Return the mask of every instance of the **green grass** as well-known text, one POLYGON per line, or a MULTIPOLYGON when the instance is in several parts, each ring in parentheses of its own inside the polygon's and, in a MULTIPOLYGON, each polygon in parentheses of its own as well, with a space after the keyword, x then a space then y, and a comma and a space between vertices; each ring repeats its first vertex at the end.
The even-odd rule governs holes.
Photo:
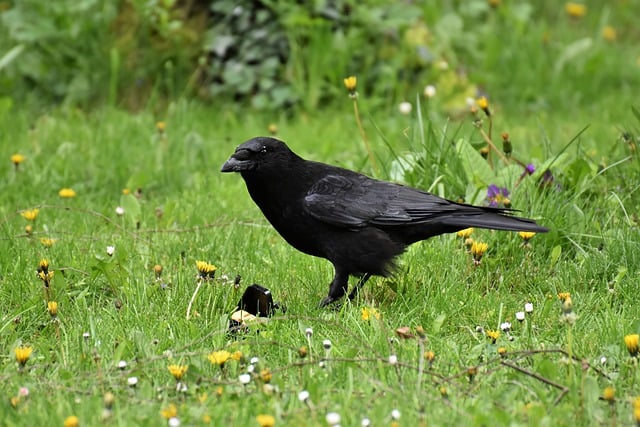
MULTIPOLYGON (((131 115, 109 109, 90 114, 57 112, 31 119, 20 112, 3 117, 10 147, 3 150, 1 228, 3 314, 0 325, 3 354, 0 375, 4 388, 1 404, 5 425, 61 424, 68 415, 78 415, 83 425, 100 425, 107 391, 116 397, 108 425, 162 425, 161 410, 175 403, 182 425, 253 425, 257 414, 273 414, 281 425, 323 425, 326 412, 340 412, 343 425, 357 425, 365 415, 377 425, 391 423, 391 409, 400 409, 402 425, 500 424, 606 425, 614 415, 625 426, 631 421, 631 400, 637 393, 638 371, 624 347, 623 336, 637 331, 638 232, 633 217, 626 218, 623 208, 632 212, 639 199, 633 192, 628 198, 618 181, 627 176, 637 177, 637 162, 627 162, 582 185, 541 193, 528 181, 515 196, 514 203, 553 229, 548 235, 536 235, 527 249, 516 234, 476 230, 473 236, 490 244, 489 252, 477 268, 457 237, 447 235, 413 246, 401 259, 399 273, 391 279, 371 279, 358 300, 337 311, 316 309, 333 274, 329 262, 299 254, 278 236, 251 202, 240 177, 220 174, 217 170, 238 143, 265 130, 269 117, 217 117, 212 110, 179 102, 166 113, 167 133, 160 135, 150 114, 131 115), (288 309, 241 339, 232 339, 226 333, 227 320, 246 284, 266 285, 288 309), (258 376, 244 387, 237 378, 248 366, 231 360, 223 370, 211 365, 206 355, 222 348, 260 359, 256 373, 266 368, 272 372, 275 391, 266 392, 258 376), (46 258, 55 272, 48 296, 59 304, 57 321, 47 313, 45 291, 35 272, 41 258, 46 258), (206 260, 218 266, 214 282, 204 284, 196 295, 190 320, 186 319, 187 307, 197 285, 195 260, 206 260), (576 321, 572 327, 562 323, 558 292, 571 292, 576 321), (187 390, 180 393, 166 367, 171 363, 188 364, 187 390), (493 345, 478 328, 497 329, 504 320, 512 322, 511 341, 504 332, 493 345), (35 349, 25 368, 19 370, 12 351, 23 343, 35 349), (24 233, 27 222, 18 212, 35 206, 40 209, 31 236, 24 233), (403 339, 394 332, 402 326, 425 329, 424 339, 403 339), (615 387, 618 400, 614 406, 598 400, 607 384, 615 387), (16 171, 7 159, 17 150, 28 158, 16 171), (535 309, 521 324, 514 317, 530 301, 535 309), (377 309, 381 319, 361 320, 362 307, 377 309), (74 199, 59 199, 57 191, 69 186, 78 192, 74 199), (21 386, 29 388, 29 396, 11 405, 21 386), (311 407, 297 400, 302 389, 310 392, 311 407), (122 194, 122 188, 143 189, 141 198, 122 194), (436 352, 433 364, 420 359, 427 349, 436 352), (49 249, 40 243, 41 236, 58 239, 49 249), (158 281, 152 269, 157 263, 164 268, 158 281), (239 290, 231 284, 238 273, 243 277, 239 290), (477 366, 478 374, 470 381, 466 370, 477 366), (307 358, 297 356, 301 346, 309 346, 307 358), (322 348, 325 338, 333 343, 329 354, 322 348), (136 388, 126 385, 132 375, 139 379, 136 388), (304 332, 309 326, 315 332, 308 343, 304 332), (499 346, 508 349, 504 360, 497 353, 499 346), (389 364, 389 355, 397 355, 398 365, 389 364), (123 217, 116 214, 117 205, 126 208, 123 217), (105 252, 113 244, 113 257, 105 252)), ((280 136, 306 157, 367 169, 366 158, 350 114, 331 114, 308 118, 279 119, 280 136)), ((405 152, 409 143, 399 138, 408 123, 415 130, 419 122, 397 117, 378 124, 397 152, 405 152)), ((458 136, 472 138, 476 131, 470 123, 462 123, 458 136)), ((375 135, 376 151, 388 165, 388 152, 375 135)), ((573 159, 581 152, 570 146, 573 159)), ((562 147, 551 146, 549 156, 562 147)))

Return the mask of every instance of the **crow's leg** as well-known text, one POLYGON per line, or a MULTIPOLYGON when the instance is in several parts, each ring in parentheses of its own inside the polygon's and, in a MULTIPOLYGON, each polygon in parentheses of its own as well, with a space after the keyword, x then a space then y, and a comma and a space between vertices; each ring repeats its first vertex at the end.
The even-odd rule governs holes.
POLYGON ((348 287, 348 283, 349 273, 346 272, 336 267, 335 271, 335 275, 331 283, 328 296, 323 299, 320 304, 320 307, 324 307, 342 298, 347 291, 348 287))
POLYGON ((366 282, 371 276, 371 274, 369 273, 365 273, 360 276, 360 277, 358 281, 353 289, 349 295, 349 299, 352 300, 356 297, 359 291, 366 282))

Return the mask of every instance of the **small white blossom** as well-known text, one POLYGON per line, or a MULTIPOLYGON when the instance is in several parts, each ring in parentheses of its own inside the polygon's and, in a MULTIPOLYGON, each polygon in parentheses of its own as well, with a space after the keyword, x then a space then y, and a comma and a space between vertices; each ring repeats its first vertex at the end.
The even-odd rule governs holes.
POLYGON ((309 327, 310 328, 306 328, 305 333, 306 337, 309 338, 313 335, 313 329, 309 327))
POLYGON ((250 360, 250 365, 254 365, 258 364, 259 360, 259 358, 257 357, 252 357, 250 360))
POLYGON ((397 409, 393 409, 391 413, 391 418, 394 420, 399 420, 401 415, 400 411, 397 409))
POLYGON ((114 254, 115 250, 115 246, 107 246, 106 251, 108 256, 112 256, 114 254))
POLYGON ((90 337, 90 333, 88 332, 84 332, 83 335, 83 339, 88 340, 90 337))
POLYGON ((26 387, 20 387, 18 393, 19 396, 22 397, 27 397, 29 394, 29 389, 26 387))
POLYGON ((247 373, 243 374, 240 374, 238 378, 241 384, 246 385, 250 383, 251 379, 251 375, 247 373))
POLYGON ((429 98, 433 98, 436 94, 436 89, 434 85, 427 85, 424 89, 424 93, 425 97, 429 98))
POLYGON ((309 398, 310 395, 308 391, 304 390, 298 393, 298 399, 302 402, 306 402, 309 398))
POLYGON ((132 377, 128 377, 127 379, 127 383, 129 386, 134 387, 136 386, 138 382, 138 378, 134 376, 132 377))
POLYGON ((178 427, 182 424, 181 423, 178 417, 173 417, 169 419, 168 422, 169 427, 178 427))
POLYGON ((371 423, 370 419, 366 417, 361 420, 361 427, 370 427, 371 423))
POLYGON ((607 361, 607 358, 604 356, 603 355, 600 359, 600 364, 602 365, 606 365, 607 361))
POLYGON ((332 344, 330 340, 329 339, 325 339, 323 342, 323 345, 324 349, 328 351, 331 350, 332 346, 332 344))
POLYGON ((511 330, 511 326, 512 326, 510 322, 504 322, 500 324, 500 329, 504 332, 508 332, 511 330))
POLYGON ((118 216, 120 216, 124 215, 125 211, 123 207, 119 206, 117 207, 116 207, 115 211, 118 216))
POLYGON ((515 316, 518 321, 524 321, 525 317, 525 313, 524 311, 520 311, 515 313, 515 316))
POLYGON ((318 366, 322 369, 326 368, 326 362, 323 360, 321 360, 318 364, 318 366))
POLYGON ((336 412, 328 412, 326 415, 326 419, 327 423, 331 426, 335 426, 340 423, 341 419, 341 415, 336 412))
POLYGON ((248 373, 253 373, 255 370, 255 365, 249 365, 247 368, 248 373))
POLYGON ((404 101, 406 102, 401 102, 398 107, 399 112, 404 115, 407 115, 411 113, 412 109, 412 104, 408 102, 404 101))
POLYGON ((533 304, 529 302, 530 303, 526 303, 524 307, 526 313, 532 313, 533 311, 533 304))
POLYGON ((449 66, 448 62, 444 60, 441 60, 437 62, 437 68, 440 70, 444 71, 448 69, 449 67, 449 66))
POLYGON ((118 363, 117 367, 122 370, 124 370, 127 366, 127 362, 124 360, 120 360, 118 363))
POLYGON ((394 355, 390 355, 388 359, 389 364, 394 365, 396 365, 398 361, 397 355, 393 354, 394 355))

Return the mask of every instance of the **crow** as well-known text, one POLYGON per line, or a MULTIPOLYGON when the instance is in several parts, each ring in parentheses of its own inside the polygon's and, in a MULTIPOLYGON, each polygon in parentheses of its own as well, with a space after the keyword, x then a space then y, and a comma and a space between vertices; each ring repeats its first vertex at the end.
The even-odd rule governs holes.
POLYGON ((241 144, 221 168, 221 172, 239 172, 246 184, 249 194, 266 218, 287 242, 301 252, 328 260, 334 265, 335 275, 329 287, 329 295, 320 302, 321 308, 340 299, 348 291, 348 280, 351 275, 360 278, 348 298, 353 299, 360 288, 371 275, 388 276, 393 272, 395 259, 410 245, 437 235, 454 232, 470 227, 515 231, 545 232, 549 230, 530 219, 512 216, 513 211, 509 209, 476 206, 450 201, 418 189, 374 179, 353 171, 317 162, 305 160, 296 154, 282 141, 269 137, 256 137, 241 144))

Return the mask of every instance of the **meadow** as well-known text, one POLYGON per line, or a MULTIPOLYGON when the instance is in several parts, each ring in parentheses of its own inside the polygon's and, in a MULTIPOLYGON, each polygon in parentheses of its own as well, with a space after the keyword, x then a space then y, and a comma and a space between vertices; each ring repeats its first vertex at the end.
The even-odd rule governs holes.
MULTIPOLYGON (((367 93, 367 70, 354 70, 358 85, 348 91, 341 77, 329 82, 334 98, 326 107, 262 110, 228 100, 208 103, 181 97, 151 103, 135 112, 113 105, 86 108, 23 105, 6 97, 0 99, 0 393, 0 425, 283 426, 595 425, 640 426, 639 309, 640 234, 638 228, 640 160, 637 153, 640 124, 636 92, 640 64, 634 43, 638 36, 621 8, 581 17, 559 7, 557 17, 532 17, 531 32, 513 32, 513 39, 482 38, 485 61, 465 76, 444 67, 416 89, 387 97, 367 93), (238 144, 254 136, 270 134, 282 139, 302 157, 354 169, 375 177, 416 186, 450 199, 509 206, 551 230, 534 236, 475 229, 467 235, 443 235, 415 245, 403 255, 393 278, 371 278, 357 299, 336 308, 317 308, 334 273, 329 262, 303 255, 286 244, 250 200, 240 176, 218 172, 238 144), (229 334, 229 318, 246 287, 255 282, 269 289, 281 307, 271 317, 250 322, 242 333, 229 334), (488 246, 472 253, 468 238, 488 246), (506 190, 488 194, 491 184, 506 190)), ((479 30, 487 38, 496 22, 479 30)))

